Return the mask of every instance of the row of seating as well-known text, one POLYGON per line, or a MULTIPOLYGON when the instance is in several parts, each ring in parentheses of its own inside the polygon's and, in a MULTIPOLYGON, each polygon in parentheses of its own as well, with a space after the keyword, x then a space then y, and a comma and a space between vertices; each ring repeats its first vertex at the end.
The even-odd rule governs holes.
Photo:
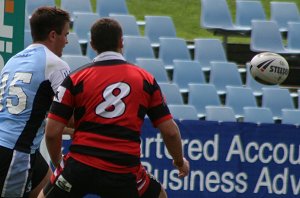
MULTIPOLYGON (((128 14, 128 9, 126 4, 126 0, 97 0, 96 3, 96 13, 97 13, 102 17, 107 17, 110 13, 127 14, 128 14)), ((66 10, 71 13, 72 17, 74 12, 93 12, 92 8, 91 3, 89 0, 61 0, 61 4, 59 5, 58 6, 66 10)), ((55 6, 55 0, 26 0, 26 9, 28 13, 29 16, 33 13, 36 8, 43 6, 55 6)))
MULTIPOLYGON (((273 124, 277 122, 273 119, 273 115, 271 109, 266 107, 243 107, 244 116, 242 120, 238 120, 244 122, 248 122, 260 124, 264 123, 265 124, 273 124)), ((234 122, 238 121, 235 116, 234 109, 229 106, 206 106, 205 109, 206 115, 205 120, 207 121, 230 122, 234 122)), ((168 105, 169 109, 172 114, 174 119, 183 120, 198 120, 197 114, 195 107, 191 105, 168 105)), ((282 109, 282 118, 279 123, 286 124, 292 124, 299 128, 300 122, 300 109, 282 109)))
POLYGON ((235 113, 235 117, 238 119, 243 117, 243 107, 249 106, 256 107, 267 107, 271 109, 275 121, 281 119, 281 110, 285 108, 292 109, 296 109, 296 106, 299 106, 300 102, 298 98, 298 105, 294 104, 296 103, 290 95, 289 90, 285 88, 275 87, 263 87, 262 90, 261 103, 257 102, 260 101, 255 97, 251 88, 242 86, 238 86, 226 85, 226 94, 223 101, 218 93, 216 88, 214 84, 206 83, 207 84, 194 83, 190 83, 188 88, 189 90, 187 97, 187 101, 184 103, 183 97, 179 90, 178 84, 170 83, 159 83, 160 86, 166 98, 167 103, 170 105, 181 105, 185 104, 192 105, 196 108, 197 112, 198 118, 202 118, 206 117, 205 112, 205 107, 210 105, 219 106, 229 106, 233 108, 235 113))
MULTIPOLYGON (((201 0, 201 11, 200 22, 202 27, 206 29, 210 30, 216 33, 220 33, 224 35, 224 39, 227 39, 227 36, 233 34, 245 35, 249 35, 252 29, 251 20, 268 20, 263 6, 261 1, 248 1, 238 0, 236 1, 235 18, 235 23, 234 23, 226 0, 201 0)), ((300 22, 300 17, 298 8, 296 3, 292 2, 284 2, 270 1, 270 20, 277 23, 281 32, 287 32, 288 22, 293 21, 300 22)))

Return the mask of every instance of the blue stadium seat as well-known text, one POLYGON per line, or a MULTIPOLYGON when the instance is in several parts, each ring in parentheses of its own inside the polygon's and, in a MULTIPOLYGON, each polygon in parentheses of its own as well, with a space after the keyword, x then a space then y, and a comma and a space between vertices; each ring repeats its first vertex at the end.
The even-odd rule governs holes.
POLYGON ((251 28, 252 25, 251 22, 253 19, 260 20, 266 20, 266 14, 261 1, 251 1, 237 0, 236 3, 236 25, 246 27, 251 28))
POLYGON ((175 83, 179 86, 180 90, 181 93, 185 93, 189 91, 189 83, 206 83, 205 77, 201 67, 200 63, 196 61, 182 60, 174 60, 174 65, 173 76, 172 81, 173 79, 173 83, 175 83))
POLYGON ((237 86, 241 86, 243 85, 241 77, 236 64, 232 62, 220 62, 212 61, 211 64, 211 68, 209 82, 210 84, 214 84, 216 88, 219 95, 223 95, 226 94, 226 86, 228 85, 237 86))
POLYGON ((282 124, 292 124, 298 126, 300 125, 300 110, 298 109, 282 109, 282 124))
POLYGON ((221 61, 226 62, 227 58, 224 47, 219 39, 215 39, 205 38, 203 39, 194 39, 195 46, 194 59, 194 60, 199 61, 202 67, 204 72, 206 72, 210 71, 211 67, 210 61, 221 61))
POLYGON ((205 106, 221 106, 221 102, 219 96, 215 87, 213 84, 196 84, 191 83, 189 86, 188 105, 192 105, 196 108, 198 117, 202 119, 203 117, 204 119, 206 115, 205 106))
POLYGON ((172 38, 176 37, 176 31, 175 26, 171 17, 167 16, 145 16, 145 36, 149 38, 151 43, 152 47, 159 47, 159 38, 162 37, 170 37, 172 38))
POLYGON ((263 87, 265 88, 262 88, 263 93, 262 102, 262 107, 267 107, 271 110, 274 117, 272 118, 275 120, 281 120, 282 118, 282 109, 286 108, 287 109, 295 109, 295 106, 291 97, 288 89, 284 88, 269 88, 263 87))
POLYGON ((61 58, 68 63, 69 67, 70 65, 71 72, 86 64, 91 62, 91 59, 89 57, 81 55, 63 55, 61 58))
POLYGON ((175 104, 180 104, 178 105, 184 104, 182 96, 179 90, 179 88, 176 84, 166 83, 159 83, 160 88, 166 99, 168 105, 175 104))
POLYGON ((265 123, 274 123, 272 111, 269 108, 265 107, 244 107, 244 122, 250 122, 258 124, 265 123))
POLYGON ((55 0, 26 0, 26 9, 29 17, 31 17, 31 16, 35 10, 39 7, 44 6, 55 6, 55 0))
POLYGON ((267 51, 276 53, 283 54, 295 55, 300 53, 300 50, 291 50, 287 48, 284 47, 283 40, 281 33, 277 24, 275 21, 268 21, 252 20, 252 28, 250 45, 250 49, 254 52, 263 52, 267 51))
POLYGON ((82 55, 82 52, 81 47, 79 41, 79 39, 76 33, 74 32, 70 32, 67 37, 68 37, 68 45, 67 43, 63 50, 63 55, 82 55))
POLYGON ((287 48, 293 50, 300 50, 300 22, 288 22, 288 26, 287 39, 287 48))
POLYGON ((288 28, 288 22, 292 21, 296 22, 300 22, 300 16, 298 8, 296 3, 294 2, 283 2, 271 1, 270 4, 270 20, 276 22, 281 32, 286 32, 288 28))
POLYGON ((167 73, 164 67, 163 63, 160 59, 148 58, 137 58, 136 60, 136 64, 141 67, 148 71, 150 73, 155 77, 156 81, 160 83, 160 82, 164 82, 168 83, 169 81, 167 73))
POLYGON ((97 0, 96 3, 96 11, 99 15, 101 17, 109 17, 110 14, 129 14, 126 2, 126 0, 97 0))
POLYGON ((28 47, 33 42, 31 34, 31 30, 24 30, 24 48, 28 47))
POLYGON ((237 35, 235 34, 246 35, 250 33, 251 27, 239 26, 233 23, 230 11, 226 0, 201 0, 201 5, 200 24, 202 27, 215 33, 216 34, 221 33, 219 34, 223 34, 223 39, 224 43, 227 43, 227 37, 232 34, 237 35))
POLYGON ((255 96, 254 96, 252 91, 251 88, 244 87, 226 86, 226 96, 225 105, 233 108, 235 115, 237 119, 245 117, 244 116, 244 111, 243 107, 249 106, 252 107, 257 107, 257 104, 255 96))
POLYGON ((86 52, 86 56, 87 56, 92 60, 97 56, 96 51, 91 47, 90 42, 88 42, 86 52))
POLYGON ((172 104, 168 105, 170 111, 174 119, 183 120, 198 120, 197 113, 197 112, 194 106, 190 105, 182 104, 184 105, 170 105, 172 104))
POLYGON ((205 106, 206 114, 205 120, 208 121, 229 122, 236 122, 236 120, 234 112, 232 108, 231 107, 221 106, 205 106))
POLYGON ((191 56, 185 40, 181 38, 160 37, 159 40, 160 45, 158 57, 163 61, 166 69, 173 69, 174 65, 174 62, 173 62, 175 59, 180 60, 191 60, 191 56))
POLYGON ((24 24, 24 29, 26 30, 30 30, 30 22, 27 10, 25 8, 25 12, 24 21, 25 19, 24 24))
POLYGON ((80 12, 91 13, 93 12, 92 8, 91 3, 90 1, 82 0, 61 0, 61 8, 69 12, 71 16, 71 21, 75 20, 74 19, 74 12, 80 12))
POLYGON ((136 36, 141 36, 137 22, 135 16, 131 15, 112 14, 111 14, 109 16, 114 19, 118 21, 122 27, 123 35, 136 36))
POLYGON ((148 37, 136 36, 123 36, 123 40, 124 46, 123 48, 124 52, 123 51, 125 59, 129 62, 134 63, 136 62, 136 58, 155 58, 154 52, 151 46, 151 45, 150 41, 148 37))
POLYGON ((98 14, 94 13, 76 12, 74 12, 74 14, 73 31, 77 34, 79 41, 79 43, 86 46, 90 39, 88 34, 90 31, 92 25, 100 18, 98 14))

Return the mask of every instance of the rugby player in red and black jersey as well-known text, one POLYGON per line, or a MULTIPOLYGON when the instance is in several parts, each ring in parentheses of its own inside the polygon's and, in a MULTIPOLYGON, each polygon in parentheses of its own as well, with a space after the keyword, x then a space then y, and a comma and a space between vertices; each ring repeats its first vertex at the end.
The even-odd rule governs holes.
POLYGON ((140 134, 145 115, 149 117, 155 127, 159 129, 167 148, 173 159, 173 163, 179 171, 179 178, 187 175, 189 171, 189 163, 183 156, 180 132, 169 111, 159 86, 153 76, 140 67, 126 62, 122 54, 122 30, 118 22, 107 18, 101 18, 91 27, 91 44, 98 54, 93 62, 82 67, 68 76, 59 88, 48 115, 48 120, 46 128, 46 143, 53 165, 57 168, 51 180, 41 193, 40 197, 58 198, 63 197, 82 197, 88 193, 97 194, 104 198, 162 198, 167 197, 166 193, 159 182, 150 175, 140 163, 140 134), (69 153, 62 159, 61 147, 62 143, 62 132, 71 116, 74 116, 74 124, 75 130, 69 153))

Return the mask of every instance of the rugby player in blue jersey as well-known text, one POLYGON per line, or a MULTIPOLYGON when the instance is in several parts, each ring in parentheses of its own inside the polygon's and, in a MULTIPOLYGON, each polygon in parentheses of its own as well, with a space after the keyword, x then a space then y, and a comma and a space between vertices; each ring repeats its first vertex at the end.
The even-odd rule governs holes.
POLYGON ((64 61, 59 58, 62 54, 64 46, 68 43, 67 38, 69 31, 70 17, 68 13, 58 8, 52 7, 41 7, 34 12, 30 20, 31 31, 33 43, 25 49, 14 56, 8 61, 1 72, 0 93, 0 197, 36 197, 49 178, 51 174, 48 164, 39 152, 39 146, 44 134, 43 122, 46 114, 50 106, 55 92, 65 77, 69 74, 70 68, 64 61))

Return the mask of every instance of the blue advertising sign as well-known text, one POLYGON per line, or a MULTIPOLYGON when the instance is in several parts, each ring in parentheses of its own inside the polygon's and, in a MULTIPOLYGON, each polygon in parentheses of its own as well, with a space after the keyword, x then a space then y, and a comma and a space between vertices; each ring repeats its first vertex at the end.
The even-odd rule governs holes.
POLYGON ((167 190, 169 197, 176 198, 188 197, 192 198, 207 197, 211 198, 216 197, 228 198, 239 197, 300 197, 300 171, 299 167, 300 161, 300 129, 292 125, 274 124, 259 125, 248 123, 222 123, 202 121, 184 121, 178 122, 181 132, 185 157, 190 161, 191 171, 188 177, 181 179, 177 178, 178 171, 172 166, 172 162, 159 132, 153 128, 150 122, 146 121, 143 128, 142 139, 142 160, 149 172, 159 179, 167 190))

